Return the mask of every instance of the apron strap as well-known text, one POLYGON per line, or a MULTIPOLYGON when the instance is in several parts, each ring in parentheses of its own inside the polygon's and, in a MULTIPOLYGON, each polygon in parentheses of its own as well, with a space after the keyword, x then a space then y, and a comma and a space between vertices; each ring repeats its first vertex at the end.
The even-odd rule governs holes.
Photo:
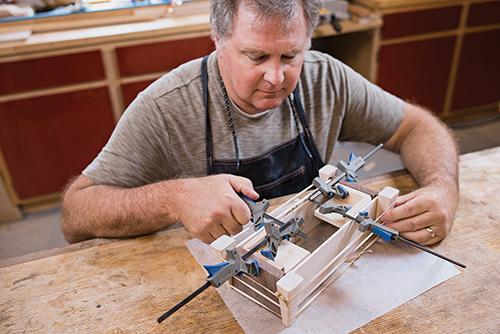
POLYGON ((312 151, 312 153, 318 167, 318 169, 325 165, 317 148, 316 144, 312 135, 306 118, 304 109, 301 100, 298 90, 298 84, 293 91, 295 101, 297 106, 299 117, 306 132, 306 138, 312 151))
POLYGON ((212 137, 210 120, 209 116, 208 99, 208 78, 207 63, 209 56, 205 56, 202 61, 201 70, 201 75, 203 95, 204 105, 206 115, 205 120, 206 118, 206 151, 207 171, 207 175, 212 175, 212 137))

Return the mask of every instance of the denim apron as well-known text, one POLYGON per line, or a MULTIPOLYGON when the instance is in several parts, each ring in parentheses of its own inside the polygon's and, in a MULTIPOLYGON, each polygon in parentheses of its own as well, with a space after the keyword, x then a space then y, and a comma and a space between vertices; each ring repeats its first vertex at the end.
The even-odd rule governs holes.
POLYGON ((318 175, 318 171, 324 164, 309 129, 297 88, 295 88, 293 94, 295 98, 296 108, 290 96, 289 98, 298 133, 297 137, 272 148, 261 155, 239 160, 237 138, 229 108, 227 94, 221 78, 221 84, 223 89, 228 120, 232 133, 235 147, 236 159, 232 160, 213 159, 212 136, 208 106, 208 79, 207 64, 208 56, 203 58, 201 70, 202 85, 206 118, 206 145, 207 175, 226 173, 245 177, 251 180, 256 191, 260 194, 261 198, 273 198, 301 191, 312 183, 313 178, 318 175), (301 131, 299 124, 299 117, 303 127, 305 131, 301 131))

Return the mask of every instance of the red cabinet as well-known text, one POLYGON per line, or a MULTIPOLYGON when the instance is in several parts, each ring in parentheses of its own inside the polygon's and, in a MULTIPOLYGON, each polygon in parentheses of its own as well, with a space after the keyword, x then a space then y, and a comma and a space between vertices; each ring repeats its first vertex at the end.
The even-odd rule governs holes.
MULTIPOLYGON (((412 100, 429 108, 444 120, 451 122, 480 117, 494 113, 500 100, 500 30, 500 1, 443 1, 432 4, 423 4, 403 7, 385 7, 383 11, 384 24, 381 34, 377 83, 385 89, 405 99, 412 100)), ((389 5, 385 1, 373 0, 373 3, 389 5)))
POLYGON ((0 146, 9 171, 14 188, 20 201, 62 191, 66 183, 74 176, 78 175, 94 158, 106 142, 114 127, 114 123, 108 91, 106 87, 87 90, 11 101, 0 103, 0 146))
POLYGON ((215 46, 209 35, 200 37, 178 40, 122 47, 116 48, 116 55, 120 76, 123 78, 132 78, 132 82, 122 83, 121 88, 124 104, 124 106, 128 106, 135 98, 139 92, 143 90, 150 84, 164 73, 169 71, 177 67, 186 62, 208 55, 215 50, 215 46), (153 79, 143 80, 139 78, 134 80, 134 76, 138 76, 153 73, 153 75, 153 79), (155 76, 154 73, 159 73, 155 76))
POLYGON ((121 76, 128 76, 147 73, 171 70, 190 60, 202 57, 211 53, 215 48, 214 44, 209 36, 195 38, 170 41, 116 48, 116 53, 119 69, 121 76))
POLYGON ((378 83, 381 87, 402 98, 414 101, 427 107, 437 114, 441 114, 444 107, 456 41, 456 36, 444 36, 435 37, 431 35, 422 38, 421 35, 454 29, 458 28, 462 7, 458 6, 432 9, 390 14, 384 16, 384 25, 382 31, 382 43, 379 56, 378 83))
POLYGON ((0 58, 0 167, 7 184, 13 203, 20 205, 35 203, 58 198, 60 193, 71 178, 78 175, 98 154, 109 138, 120 115, 137 94, 162 75, 187 61, 210 54, 215 48, 209 36, 205 34, 200 37, 182 38, 175 40, 145 40, 142 44, 137 41, 105 44, 92 50, 84 48, 37 56, 13 57, 7 60, 0 58))
POLYGON ((61 86, 104 79, 105 75, 100 52, 98 50, 89 52, 57 56, 3 63, 0 63, 0 78, 2 78, 2 83, 0 86, 0 95, 45 88, 61 86))
POLYGON ((413 101, 428 107, 437 114, 441 113, 443 109, 451 67, 452 59, 456 41, 456 37, 445 37, 425 40, 387 45, 383 46, 380 51, 378 83, 381 87, 402 98, 413 101))
POLYGON ((20 204, 31 203, 44 198, 57 196, 71 178, 79 174, 96 156, 108 139, 115 125, 109 90, 104 81, 106 77, 100 50, 94 50, 83 52, 11 61, 0 63, 0 76, 2 80, 0 87, 0 145, 2 156, 6 169, 2 172, 7 179, 13 203, 20 204))
POLYGON ((495 30, 475 32, 468 33, 464 36, 455 85, 453 98, 451 108, 451 112, 475 107, 477 106, 500 102, 500 28, 495 30))

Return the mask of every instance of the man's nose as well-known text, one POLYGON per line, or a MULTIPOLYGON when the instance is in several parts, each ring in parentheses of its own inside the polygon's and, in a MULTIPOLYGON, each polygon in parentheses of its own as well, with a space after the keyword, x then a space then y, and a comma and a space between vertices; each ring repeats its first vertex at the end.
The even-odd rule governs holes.
POLYGON ((284 80, 284 68, 281 63, 282 62, 276 61, 271 61, 266 65, 268 65, 265 70, 264 77, 263 75, 264 80, 268 82, 274 86, 278 86, 282 84, 284 80))

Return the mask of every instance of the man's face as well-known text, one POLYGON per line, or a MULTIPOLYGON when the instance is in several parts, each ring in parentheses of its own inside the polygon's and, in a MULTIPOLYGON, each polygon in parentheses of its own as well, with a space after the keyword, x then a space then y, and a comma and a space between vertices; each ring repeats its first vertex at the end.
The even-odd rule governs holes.
POLYGON ((279 23, 273 20, 267 21, 261 20, 252 12, 247 10, 243 7, 239 9, 234 25, 233 33, 226 41, 225 47, 220 45, 220 41, 216 40, 216 44, 218 55, 218 63, 225 86, 230 97, 243 111, 249 114, 257 114, 266 110, 275 108, 292 92, 296 85, 299 77, 305 52, 308 45, 305 20, 302 11, 296 15, 287 33, 283 33, 279 23))

